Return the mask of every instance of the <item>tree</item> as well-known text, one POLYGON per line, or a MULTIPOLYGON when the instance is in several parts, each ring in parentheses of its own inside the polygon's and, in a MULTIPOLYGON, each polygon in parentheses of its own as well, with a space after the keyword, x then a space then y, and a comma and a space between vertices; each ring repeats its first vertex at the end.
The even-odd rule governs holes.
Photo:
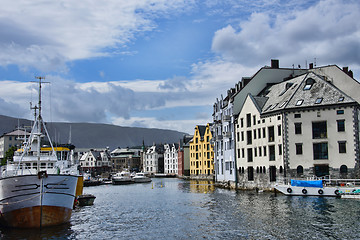
POLYGON ((4 157, 1 161, 1 165, 6 165, 8 160, 12 160, 13 159, 14 153, 17 149, 17 147, 15 146, 13 146, 9 148, 7 152, 6 152, 4 157))

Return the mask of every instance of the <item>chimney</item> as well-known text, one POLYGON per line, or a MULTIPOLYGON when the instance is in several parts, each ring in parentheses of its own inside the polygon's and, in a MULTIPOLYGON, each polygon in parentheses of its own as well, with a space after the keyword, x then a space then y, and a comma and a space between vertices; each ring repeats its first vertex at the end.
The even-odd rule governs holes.
POLYGON ((348 67, 343 67, 343 71, 347 74, 348 74, 348 67))
POLYGON ((313 69, 313 63, 310 63, 309 65, 309 69, 313 69))
POLYGON ((353 78, 353 74, 352 70, 349 70, 348 75, 352 78, 353 78))
POLYGON ((279 60, 275 59, 271 59, 271 68, 273 68, 278 69, 279 67, 279 60))

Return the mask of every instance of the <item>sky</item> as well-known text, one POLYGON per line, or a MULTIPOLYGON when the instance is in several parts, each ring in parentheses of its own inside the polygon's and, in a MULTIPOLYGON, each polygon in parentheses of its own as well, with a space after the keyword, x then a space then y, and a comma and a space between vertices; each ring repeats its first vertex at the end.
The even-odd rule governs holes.
POLYGON ((43 85, 43 119, 53 122, 84 122, 114 124, 124 126, 168 129, 193 134, 196 125, 205 125, 212 121, 213 103, 244 77, 250 77, 263 66, 269 66, 271 59, 279 59, 281 67, 305 66, 312 62, 319 66, 335 64, 341 68, 347 65, 354 73, 354 78, 360 80, 360 0, 288 0, 132 0, 87 0, 77 1, 65 0, 53 1, 1 0, 0 17, 0 114, 13 117, 32 119, 29 102, 37 103, 37 86, 34 82, 36 76, 43 76, 48 83, 43 85))

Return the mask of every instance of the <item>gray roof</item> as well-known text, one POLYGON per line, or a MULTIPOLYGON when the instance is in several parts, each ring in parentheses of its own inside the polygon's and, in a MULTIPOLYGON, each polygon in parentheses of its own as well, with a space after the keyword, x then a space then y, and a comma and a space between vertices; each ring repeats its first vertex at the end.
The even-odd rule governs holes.
POLYGON ((344 93, 329 82, 314 73, 308 73, 303 75, 302 75, 280 83, 268 87, 263 93, 268 99, 262 108, 262 114, 271 114, 283 110, 298 109, 323 106, 345 104, 356 104, 356 101, 352 98, 344 93))

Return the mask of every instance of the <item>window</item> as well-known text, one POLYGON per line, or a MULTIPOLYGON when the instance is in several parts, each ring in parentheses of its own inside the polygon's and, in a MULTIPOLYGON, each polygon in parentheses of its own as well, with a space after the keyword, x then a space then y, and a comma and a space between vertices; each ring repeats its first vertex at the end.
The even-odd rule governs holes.
POLYGON ((254 139, 256 139, 256 129, 254 129, 253 132, 254 139))
POLYGON ((253 125, 256 125, 256 117, 257 116, 253 115, 253 125))
POLYGON ((252 131, 250 130, 248 131, 247 132, 247 145, 253 144, 252 143, 252 131))
POLYGON ((297 174, 299 175, 303 174, 303 168, 300 164, 297 168, 297 174))
POLYGON ((266 131, 265 127, 263 128, 262 129, 263 138, 266 138, 266 131))
POLYGON ((346 165, 341 165, 340 168, 340 173, 345 174, 348 172, 348 169, 346 165))
POLYGON ((278 125, 278 136, 281 136, 281 125, 278 125))
POLYGON ((296 106, 298 106, 302 105, 303 101, 302 98, 300 101, 299 99, 296 103, 296 106))
POLYGON ((295 134, 302 134, 302 123, 296 123, 294 124, 295 126, 295 134))
POLYGON ((248 181, 253 181, 254 179, 254 171, 253 167, 248 167, 248 181))
POLYGON ((315 165, 315 174, 317 177, 328 176, 329 174, 329 166, 327 165, 315 165))
POLYGON ((294 114, 294 118, 301 118, 301 114, 294 114))
POLYGON ((315 100, 315 104, 320 104, 322 102, 323 98, 318 98, 315 100))
POLYGON ((248 158, 248 162, 253 162, 253 159, 252 148, 248 148, 247 151, 248 158))
POLYGON ((241 120, 241 127, 242 129, 244 125, 243 121, 244 123, 243 119, 244 120, 243 118, 239 119, 241 120))
POLYGON ((270 126, 269 128, 268 126, 268 141, 270 142, 274 142, 275 138, 274 137, 274 126, 270 126))
POLYGON ((247 114, 246 117, 247 127, 251 127, 251 114, 247 114))
POLYGON ((339 154, 340 153, 346 153, 346 141, 338 141, 339 154))
POLYGON ((255 146, 254 151, 254 156, 257 157, 257 148, 255 146))
POLYGON ((264 146, 263 149, 264 156, 266 156, 266 146, 264 146))
POLYGON ((337 131, 340 132, 345 132, 345 120, 337 120, 337 131))
POLYGON ((259 157, 263 156, 262 155, 262 147, 259 147, 258 149, 259 153, 259 157))
POLYGON ((313 146, 313 154, 314 160, 328 159, 328 144, 327 142, 325 143, 314 143, 313 146))
POLYGON ((260 140, 261 136, 261 128, 259 128, 258 131, 258 137, 260 140))
POLYGON ((339 97, 338 101, 340 102, 344 101, 344 97, 339 97))
POLYGON ((343 115, 344 114, 344 110, 337 110, 337 115, 343 115))
POLYGON ((327 138, 327 125, 326 121, 321 121, 323 122, 313 122, 312 125, 313 139, 327 138))
POLYGON ((303 153, 302 147, 302 143, 297 143, 295 144, 296 148, 296 155, 302 155, 303 153))
POLYGON ((311 78, 308 78, 305 83, 305 85, 303 89, 304 90, 310 90, 313 85, 315 82, 315 80, 311 78))
POLYGON ((242 158, 245 158, 245 150, 246 149, 242 148, 242 158))
POLYGON ((241 141, 244 141, 244 132, 241 132, 241 141))
POLYGON ((275 146, 273 145, 271 146, 269 146, 269 161, 275 161, 275 146))
POLYGON ((237 157, 240 158, 240 149, 237 149, 237 157))
POLYGON ((282 155, 282 145, 280 145, 282 144, 278 145, 279 155, 282 155))

